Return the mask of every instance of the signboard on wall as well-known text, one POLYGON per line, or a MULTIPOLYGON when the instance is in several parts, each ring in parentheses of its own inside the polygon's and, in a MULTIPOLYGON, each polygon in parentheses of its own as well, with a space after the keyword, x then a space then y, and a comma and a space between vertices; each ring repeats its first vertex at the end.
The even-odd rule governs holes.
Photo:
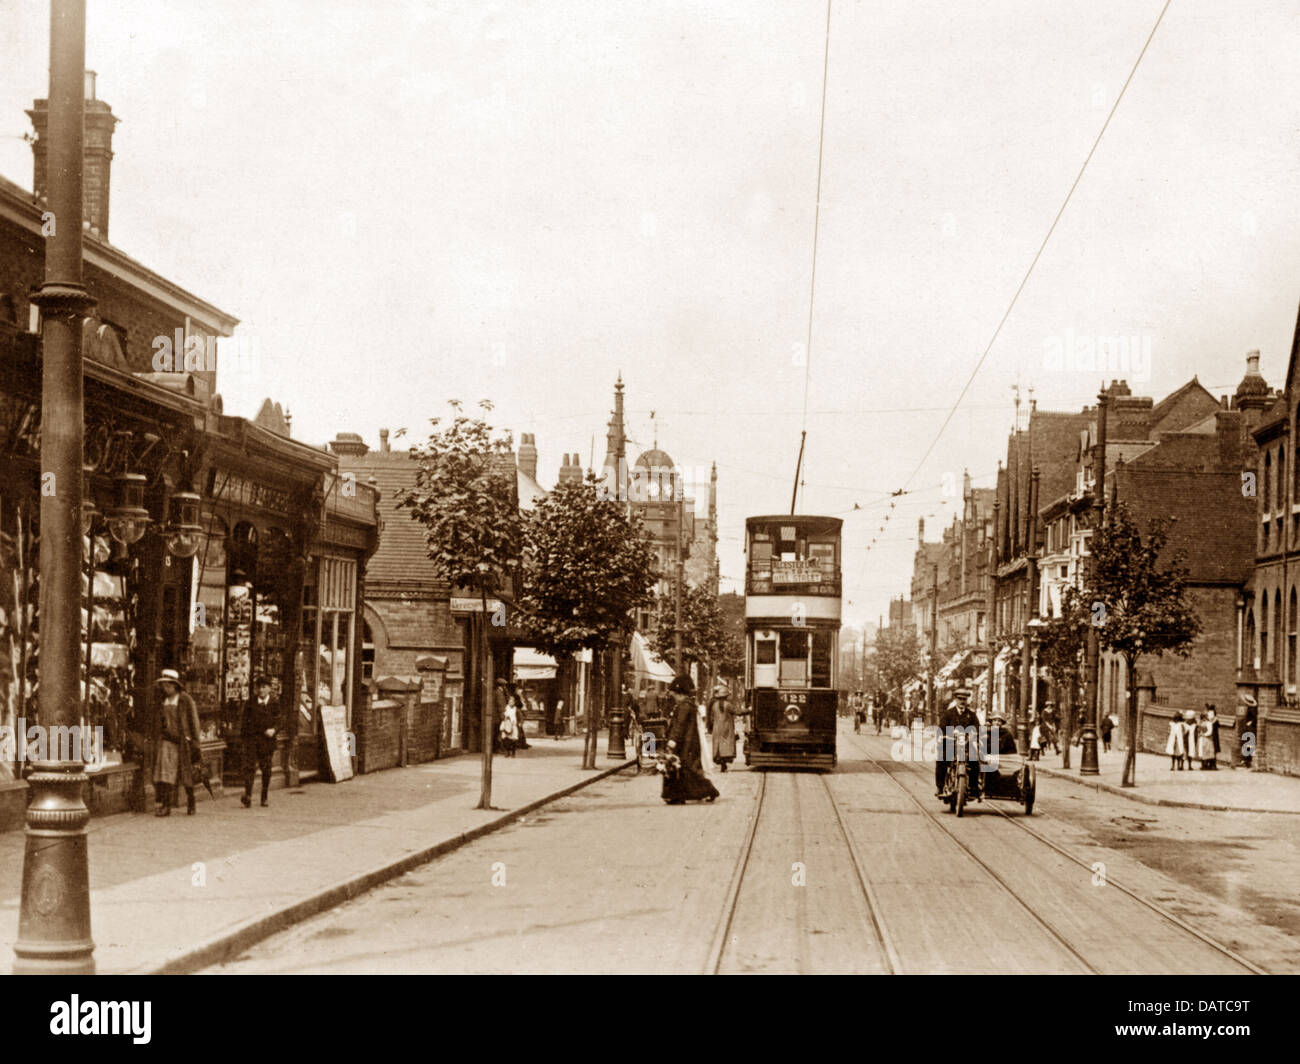
POLYGON ((323 705, 320 709, 322 727, 329 763, 330 772, 333 782, 340 782, 352 778, 353 774, 349 736, 346 725, 346 705, 331 706, 323 705))

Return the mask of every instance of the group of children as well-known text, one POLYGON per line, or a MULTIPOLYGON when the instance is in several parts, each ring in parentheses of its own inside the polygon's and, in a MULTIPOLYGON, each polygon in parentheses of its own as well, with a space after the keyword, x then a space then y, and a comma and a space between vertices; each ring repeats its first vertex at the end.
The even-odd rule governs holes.
POLYGON ((1192 758, 1200 759, 1202 770, 1217 770, 1217 755, 1220 749, 1219 726, 1215 708, 1212 704, 1207 704, 1205 711, 1199 716, 1192 710, 1185 711, 1181 717, 1176 716, 1171 720, 1165 753, 1171 757, 1170 770, 1191 768, 1192 758))

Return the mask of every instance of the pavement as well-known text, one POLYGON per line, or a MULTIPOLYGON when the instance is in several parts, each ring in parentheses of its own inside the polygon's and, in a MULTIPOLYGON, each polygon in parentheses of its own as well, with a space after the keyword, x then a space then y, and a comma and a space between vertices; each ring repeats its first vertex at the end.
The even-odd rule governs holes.
MULTIPOLYGON (((478 810, 481 758, 474 754, 360 776, 339 784, 311 783, 292 790, 272 790, 269 808, 243 809, 234 790, 218 800, 200 802, 196 816, 124 814, 92 819, 88 827, 92 933, 98 973, 141 974, 194 971, 235 956, 254 943, 488 833, 526 818, 534 809, 634 763, 608 760, 602 736, 597 770, 581 769, 582 738, 538 738, 514 759, 494 758, 492 810, 478 810)), ((17 932, 24 844, 23 831, 0 833, 0 972, 8 969, 17 932)))
POLYGON ((1120 787, 1126 750, 1099 751, 1099 776, 1082 777, 1079 772, 1081 747, 1073 747, 1071 751, 1071 769, 1061 769, 1061 756, 1048 752, 1036 764, 1040 773, 1080 785, 1110 792, 1143 804, 1225 811, 1300 814, 1300 777, 1221 765, 1217 771, 1201 771, 1198 761, 1193 761, 1194 768, 1171 771, 1169 756, 1140 752, 1137 756, 1135 788, 1120 787))

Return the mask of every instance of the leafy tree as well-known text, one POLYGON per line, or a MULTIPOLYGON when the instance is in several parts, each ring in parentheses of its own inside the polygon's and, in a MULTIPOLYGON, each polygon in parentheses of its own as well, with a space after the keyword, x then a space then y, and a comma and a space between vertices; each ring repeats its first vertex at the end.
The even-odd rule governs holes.
POLYGON ((745 669, 745 614, 744 597, 736 593, 725 593, 718 596, 718 602, 721 610, 725 637, 724 647, 718 668, 719 674, 728 677, 742 677, 745 669))
MULTIPOLYGON (((517 489, 510 436, 495 436, 483 416, 470 417, 457 399, 448 403, 454 413, 450 424, 442 427, 442 418, 432 418, 429 439, 409 449, 415 472, 415 486, 399 493, 395 504, 424 526, 428 555, 439 575, 454 585, 475 588, 484 600, 521 554, 523 525, 516 497, 517 489)), ((487 665, 486 612, 470 615, 477 634, 478 675, 482 678, 481 744, 483 761, 480 808, 491 808, 492 751, 495 732, 491 694, 486 688, 487 665)), ((484 399, 478 404, 484 415, 492 410, 492 404, 484 399)))
POLYGON ((875 645, 875 666, 882 686, 888 695, 895 697, 901 702, 903 685, 920 676, 922 671, 921 646, 913 628, 889 628, 881 629, 877 634, 875 645))
POLYGON ((1064 768, 1070 768, 1070 752, 1075 719, 1077 715, 1076 698, 1081 685, 1089 615, 1078 589, 1068 586, 1062 594, 1061 616, 1047 619, 1039 632, 1039 660, 1049 671, 1056 683, 1062 699, 1060 719, 1062 728, 1060 738, 1064 768))
MULTIPOLYGON (((627 515, 624 504, 603 495, 593 474, 582 483, 560 485, 534 509, 527 522, 524 587, 519 601, 524 626, 543 651, 563 661, 584 649, 593 651, 593 660, 613 644, 621 646, 634 629, 633 612, 649 604, 657 574, 652 550, 637 518, 627 515)), ((588 712, 587 742, 584 748, 584 767, 595 767, 595 708, 588 712)))
MULTIPOLYGON (((736 675, 743 670, 743 598, 732 596, 740 602, 740 630, 736 632, 734 609, 732 604, 733 616, 729 619, 723 608, 722 597, 712 592, 707 586, 693 587, 687 586, 682 599, 682 632, 683 664, 695 663, 712 675, 723 674, 736 675)), ((664 612, 663 619, 653 632, 652 645, 661 658, 672 661, 675 650, 675 635, 670 613, 664 612)))
POLYGON ((1137 711, 1136 662, 1142 655, 1169 652, 1188 657, 1201 625, 1186 594, 1185 552, 1175 551, 1162 567, 1160 560, 1168 539, 1168 522, 1157 519, 1150 521, 1145 540, 1124 503, 1119 503, 1107 513, 1108 520, 1092 539, 1093 566, 1082 596, 1089 623, 1097 627, 1100 647, 1123 655, 1130 680, 1127 718, 1130 741, 1121 785, 1135 786, 1137 711))

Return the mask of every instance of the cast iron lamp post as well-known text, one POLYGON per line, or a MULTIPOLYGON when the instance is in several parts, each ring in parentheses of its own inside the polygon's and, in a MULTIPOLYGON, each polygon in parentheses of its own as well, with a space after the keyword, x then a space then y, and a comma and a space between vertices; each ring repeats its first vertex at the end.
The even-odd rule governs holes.
MULTIPOLYGON (((85 18, 85 0, 51 0, 51 19, 48 148, 48 205, 53 225, 46 242, 44 281, 32 298, 42 313, 42 402, 40 455, 43 489, 40 500, 40 598, 39 721, 45 728, 80 727, 80 650, 83 415, 82 321, 95 303, 82 283, 82 256, 85 18)), ((90 816, 81 794, 88 778, 81 762, 46 760, 35 763, 28 779, 32 794, 26 814, 25 849, 14 973, 19 974, 93 974, 95 967, 91 929, 86 826, 90 816)))

